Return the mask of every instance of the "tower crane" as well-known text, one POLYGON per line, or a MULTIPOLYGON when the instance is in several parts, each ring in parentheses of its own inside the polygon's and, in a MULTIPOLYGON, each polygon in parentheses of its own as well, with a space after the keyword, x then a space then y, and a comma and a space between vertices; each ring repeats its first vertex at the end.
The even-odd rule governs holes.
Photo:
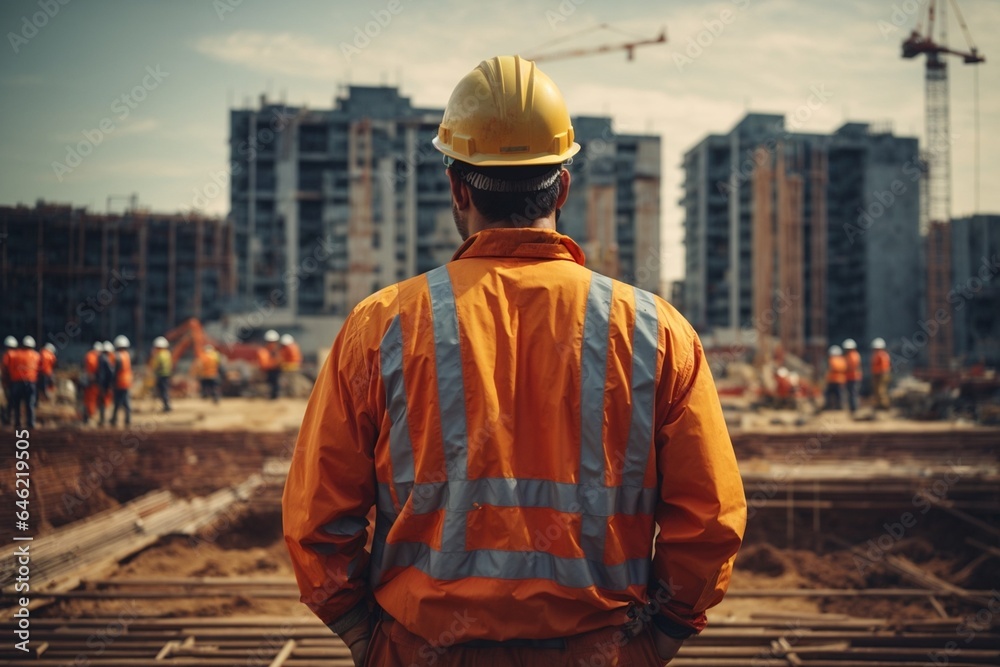
MULTIPOLYGON (((631 35, 636 38, 631 41, 615 44, 605 44, 593 47, 570 49, 545 53, 541 52, 525 56, 526 59, 538 62, 592 55, 621 50, 626 51, 628 61, 634 60, 634 50, 641 46, 656 44, 663 44, 667 42, 666 30, 664 27, 656 37, 646 38, 631 35)), ((578 36, 583 33, 603 29, 621 32, 608 24, 601 24, 572 34, 564 38, 550 42, 547 46, 578 36)))
MULTIPOLYGON (((902 58, 912 59, 925 54, 925 104, 926 144, 923 158, 927 169, 919 230, 927 239, 927 303, 929 316, 948 311, 947 292, 951 277, 949 221, 951 214, 951 148, 947 62, 944 57, 949 55, 961 57, 964 63, 974 65, 986 62, 975 46, 956 0, 948 0, 954 9, 968 47, 966 52, 947 47, 947 21, 945 0, 929 0, 927 10, 927 29, 925 34, 920 19, 915 28, 902 44, 902 58), (937 24, 939 37, 934 36, 937 24)), ((929 336, 928 361, 931 372, 947 370, 952 350, 952 333, 949 321, 942 324, 937 335, 929 336)), ((978 149, 978 135, 975 139, 978 149)))

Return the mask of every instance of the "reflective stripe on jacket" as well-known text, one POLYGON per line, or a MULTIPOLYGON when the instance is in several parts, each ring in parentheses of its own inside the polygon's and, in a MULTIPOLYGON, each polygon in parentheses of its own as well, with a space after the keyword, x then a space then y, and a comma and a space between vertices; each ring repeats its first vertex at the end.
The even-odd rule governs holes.
POLYGON ((648 582, 673 586, 674 597, 664 607, 665 616, 696 631, 705 626, 704 610, 722 600, 744 529, 746 510, 743 488, 713 380, 694 330, 672 307, 656 296, 584 269, 582 250, 569 238, 547 230, 505 229, 483 231, 467 239, 450 264, 383 290, 363 301, 348 317, 315 384, 299 435, 284 493, 284 530, 304 602, 336 631, 356 621, 371 585, 379 605, 410 631, 426 638, 437 638, 463 609, 475 620, 460 639, 546 638, 571 635, 625 622, 629 604, 645 602, 648 582), (367 515, 373 504, 378 509, 371 553, 365 552, 367 515))
POLYGON ((846 381, 859 381, 863 378, 862 363, 860 353, 855 349, 847 351, 844 356, 846 364, 846 381))

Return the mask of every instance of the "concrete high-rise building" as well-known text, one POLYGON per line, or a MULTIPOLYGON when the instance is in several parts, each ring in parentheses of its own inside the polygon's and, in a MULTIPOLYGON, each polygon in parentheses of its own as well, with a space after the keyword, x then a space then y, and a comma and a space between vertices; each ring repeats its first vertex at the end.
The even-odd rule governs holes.
POLYGON ((952 220, 950 227, 952 284, 948 286, 947 302, 949 306, 948 319, 942 326, 951 326, 955 357, 961 366, 981 364, 1000 368, 1000 214, 980 214, 952 220))
MULTIPOLYGON (((350 86, 331 109, 317 110, 274 104, 262 99, 259 108, 231 110, 230 154, 232 174, 231 202, 237 258, 238 290, 245 308, 265 301, 284 309, 292 319, 300 315, 345 315, 358 301, 379 288, 429 270, 449 260, 461 241, 452 220, 450 190, 441 157, 431 144, 444 110, 416 108, 393 87, 350 86)), ((572 168, 574 184, 559 227, 586 247, 591 266, 655 291, 659 282, 659 220, 660 138, 614 134, 607 118, 573 119, 583 150, 572 168)))
POLYGON ((684 312, 699 330, 741 329, 774 336, 787 350, 814 359, 821 356, 827 343, 850 337, 863 341, 878 336, 897 342, 914 330, 921 313, 922 280, 919 223, 919 195, 922 172, 916 138, 896 137, 890 131, 859 123, 847 123, 830 135, 790 131, 781 115, 748 114, 726 135, 709 135, 684 155, 685 265, 684 312))

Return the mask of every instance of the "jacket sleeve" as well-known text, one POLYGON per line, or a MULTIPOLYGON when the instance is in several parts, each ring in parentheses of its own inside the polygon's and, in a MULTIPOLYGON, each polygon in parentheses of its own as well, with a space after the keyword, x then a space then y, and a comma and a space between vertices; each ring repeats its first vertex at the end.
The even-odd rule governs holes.
POLYGON ((365 550, 369 523, 366 517, 375 500, 374 448, 378 433, 366 391, 376 370, 366 360, 352 314, 345 323, 315 383, 298 436, 283 495, 283 531, 303 602, 338 635, 368 616, 368 589, 366 581, 369 555, 365 550))
POLYGON ((746 503, 742 482, 714 382, 699 339, 688 323, 671 309, 666 338, 665 361, 658 386, 657 409, 656 455, 660 496, 655 515, 659 531, 655 544, 650 599, 660 603, 654 621, 664 633, 680 638, 699 632, 707 625, 705 611, 721 601, 728 587, 735 556, 741 544, 746 520, 746 503))

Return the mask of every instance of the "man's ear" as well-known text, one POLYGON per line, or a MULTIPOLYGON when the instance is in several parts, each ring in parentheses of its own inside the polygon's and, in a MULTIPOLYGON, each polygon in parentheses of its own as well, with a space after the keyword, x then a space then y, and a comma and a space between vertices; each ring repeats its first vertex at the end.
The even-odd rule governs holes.
POLYGON ((567 199, 571 184, 571 176, 569 171, 563 168, 560 173, 560 192, 556 202, 556 209, 561 209, 564 205, 567 199))
POLYGON ((446 172, 449 178, 452 197, 454 202, 459 210, 466 210, 471 204, 471 199, 468 187, 466 183, 460 179, 456 173, 452 169, 448 168, 446 172))

